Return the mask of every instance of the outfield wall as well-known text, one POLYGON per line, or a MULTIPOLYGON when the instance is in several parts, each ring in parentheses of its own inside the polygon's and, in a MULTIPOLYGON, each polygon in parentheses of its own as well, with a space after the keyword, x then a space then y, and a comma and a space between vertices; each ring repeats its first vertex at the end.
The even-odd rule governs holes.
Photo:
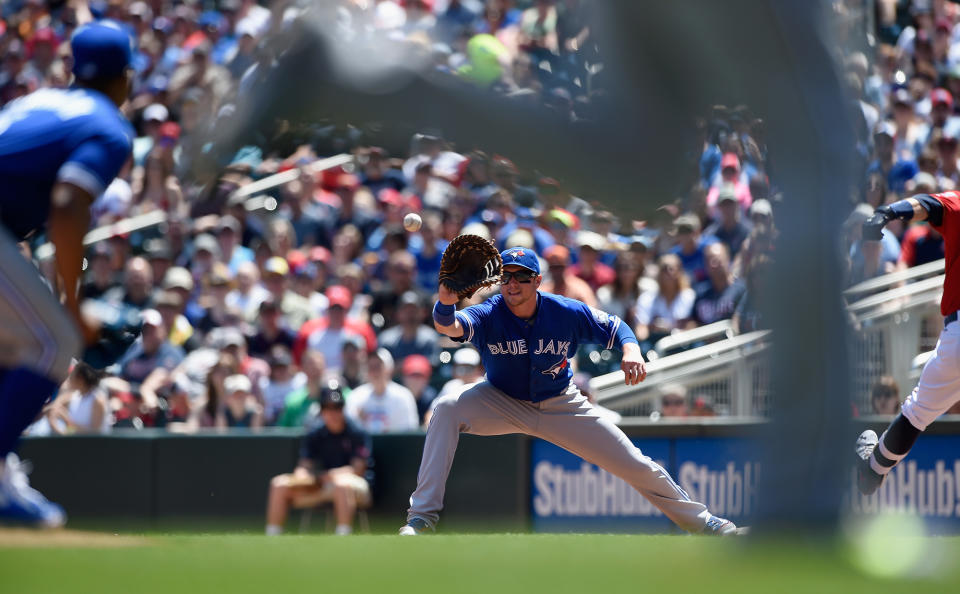
MULTIPOLYGON (((73 436, 24 439, 20 454, 33 462, 32 484, 65 507, 72 519, 128 518, 160 523, 169 518, 259 518, 263 515, 270 476, 291 470, 296 461, 301 433, 294 430, 268 429, 257 432, 187 435, 148 431, 123 433, 107 436, 73 436)), ((659 511, 622 481, 551 444, 523 436, 478 437, 462 436, 447 489, 445 522, 494 525, 501 529, 546 531, 667 532, 675 529, 659 511)), ((700 423, 640 423, 624 425, 624 430, 643 451, 666 468, 691 498, 706 502, 714 512, 747 524, 760 503, 759 483, 761 451, 757 446, 763 425, 755 422, 722 422, 710 418, 700 423)), ((866 499, 855 492, 855 474, 851 472, 845 504, 856 514, 892 509, 920 515, 935 533, 960 533, 960 421, 939 421, 921 437, 907 461, 896 468, 879 493, 866 499)), ((375 479, 373 516, 395 522, 402 520, 415 481, 423 444, 423 433, 374 436, 375 479)), ((851 440, 866 425, 882 431, 884 423, 858 423, 851 431, 851 440)), ((797 455, 803 455, 802 436, 788 436, 798 442, 797 455)))

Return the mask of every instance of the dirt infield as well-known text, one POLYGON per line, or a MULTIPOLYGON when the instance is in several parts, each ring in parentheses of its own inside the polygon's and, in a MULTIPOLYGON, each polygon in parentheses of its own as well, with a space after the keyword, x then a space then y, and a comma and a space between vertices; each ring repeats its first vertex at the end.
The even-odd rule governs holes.
POLYGON ((0 528, 0 549, 5 548, 115 548, 145 546, 149 540, 141 537, 123 536, 106 533, 81 531, 63 529, 45 530, 37 530, 25 528, 0 528))

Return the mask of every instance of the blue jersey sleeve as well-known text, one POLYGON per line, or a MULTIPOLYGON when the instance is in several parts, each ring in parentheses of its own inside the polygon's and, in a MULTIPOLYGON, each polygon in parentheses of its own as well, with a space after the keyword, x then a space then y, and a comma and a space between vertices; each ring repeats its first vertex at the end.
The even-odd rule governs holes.
POLYGON ((117 175, 131 153, 132 147, 130 138, 118 131, 113 133, 95 136, 79 144, 70 154, 58 172, 57 179, 77 185, 87 191, 95 198, 101 194, 117 175))
POLYGON ((458 340, 469 342, 482 351, 482 345, 485 344, 485 334, 484 329, 485 323, 490 317, 493 311, 493 304, 491 299, 480 304, 470 306, 456 313, 456 316, 464 330, 464 335, 458 340))
POLYGON ((574 302, 580 311, 578 329, 578 341, 585 343, 602 345, 604 349, 619 348, 624 342, 637 342, 632 330, 617 316, 589 306, 580 302, 574 302))

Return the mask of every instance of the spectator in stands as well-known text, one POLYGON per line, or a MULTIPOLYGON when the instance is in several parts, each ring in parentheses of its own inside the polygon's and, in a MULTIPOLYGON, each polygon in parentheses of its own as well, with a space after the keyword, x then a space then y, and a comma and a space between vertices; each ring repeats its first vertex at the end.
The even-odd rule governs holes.
POLYGON ((600 287, 610 284, 614 281, 616 274, 612 268, 599 260, 607 246, 607 237, 592 231, 580 231, 577 235, 577 243, 579 247, 579 261, 568 269, 571 273, 585 281, 590 287, 595 293, 600 287))
POLYGON ((543 281, 540 289, 544 292, 552 293, 579 300, 592 307, 597 307, 597 298, 587 282, 573 274, 570 270, 570 252, 566 246, 556 244, 544 250, 543 255, 548 265, 549 277, 543 281))
POLYGON ((708 279, 695 286, 696 298, 693 309, 693 319, 694 325, 704 325, 727 319, 731 319, 739 303, 746 291, 744 284, 738 279, 734 279, 730 271, 730 258, 725 244, 719 242, 708 245, 705 249, 705 254, 708 279))
POLYGON ((287 427, 300 427, 309 426, 315 421, 317 414, 316 406, 323 388, 330 385, 339 386, 339 381, 326 379, 327 372, 323 355, 316 351, 306 351, 301 361, 301 369, 304 376, 304 381, 303 385, 289 392, 285 397, 283 411, 277 421, 277 425, 287 427))
POLYGON ((899 385, 893 377, 885 375, 879 378, 876 383, 872 386, 871 393, 872 414, 889 415, 896 415, 900 409, 900 392, 899 385))
MULTIPOLYGON (((896 268, 905 269, 945 258, 944 238, 941 233, 928 223, 918 223, 910 226, 904 235, 901 243, 898 262, 896 268)), ((865 245, 872 242, 864 242, 865 245)))
POLYGON ((359 386, 350 393, 346 408, 346 415, 367 432, 373 434, 416 430, 419 426, 419 416, 417 412, 416 399, 408 389, 390 379, 393 374, 394 364, 392 356, 386 349, 380 348, 367 360, 367 375, 368 383, 359 386))
POLYGON ((196 407, 196 426, 200 428, 226 428, 227 424, 224 412, 226 397, 224 382, 226 378, 239 372, 239 361, 233 356, 226 353, 221 353, 213 367, 209 370, 205 382, 203 397, 200 405, 196 407))
MULTIPOLYGON (((369 311, 372 318, 378 315, 382 317, 382 326, 386 327, 396 324, 395 314, 399 303, 400 297, 410 291, 419 293, 419 289, 416 284, 416 259, 412 253, 405 251, 398 251, 390 255, 385 265, 386 279, 375 292, 369 311)), ((378 325, 373 320, 374 326, 378 325)))
POLYGON ((726 186, 730 187, 742 211, 746 213, 752 202, 752 197, 749 186, 743 179, 740 160, 737 154, 730 152, 723 154, 721 162, 721 174, 719 179, 715 180, 707 194, 706 203, 709 210, 713 215, 716 219, 720 188, 726 186))
POLYGON ((229 294, 232 289, 232 278, 226 265, 221 262, 216 262, 205 280, 206 290, 202 298, 202 302, 198 301, 198 307, 202 307, 202 313, 195 325, 195 329, 205 334, 217 327, 238 324, 243 318, 241 310, 229 306, 227 302, 229 294))
POLYGON ((612 283, 601 287, 597 291, 598 308, 608 313, 629 321, 634 318, 634 308, 641 292, 640 277, 642 273, 641 262, 632 252, 626 251, 617 254, 614 264, 615 277, 612 283))
POLYGON ((458 392, 465 386, 476 382, 483 378, 485 372, 481 362, 480 356, 476 349, 471 346, 463 346, 456 350, 452 359, 453 366, 452 373, 452 378, 443 385, 437 398, 450 394, 458 392))
POLYGON ((177 366, 184 358, 183 350, 171 344, 167 338, 167 330, 160 313, 154 309, 150 309, 142 311, 142 328, 141 335, 117 362, 120 377, 134 384, 141 384, 153 370, 159 367, 170 370, 177 366))
POLYGON ((366 382, 366 371, 367 351, 364 340, 358 336, 354 335, 349 335, 344 338, 341 352, 342 360, 342 366, 340 372, 340 376, 344 383, 345 389, 351 390, 366 382))
POLYGON ((47 408, 46 419, 53 434, 69 434, 108 433, 112 423, 106 392, 99 385, 104 373, 81 361, 75 364, 55 401, 47 408))
POLYGON ((94 299, 103 297, 107 292, 118 286, 117 278, 112 267, 112 247, 106 242, 98 242, 93 245, 88 252, 87 258, 89 264, 87 274, 81 285, 80 292, 80 297, 84 299, 94 299))
POLYGON ((636 316, 635 331, 644 353, 660 339, 679 329, 686 327, 693 314, 693 307, 696 296, 684 271, 679 257, 674 254, 665 254, 658 260, 657 291, 641 293, 635 306, 636 316))
POLYGON ((706 279, 706 273, 703 250, 706 245, 716 240, 711 237, 702 237, 701 232, 700 221, 695 215, 685 214, 675 220, 674 227, 677 243, 668 253, 678 256, 681 261, 684 270, 691 283, 697 283, 706 279))
POLYGON ((773 260, 767 255, 762 254, 753 258, 745 280, 746 288, 746 293, 739 303, 732 319, 732 324, 735 332, 739 334, 765 329, 767 323, 763 315, 762 303, 764 284, 770 268, 773 264, 773 260))
POLYGON ((216 234, 220 249, 221 261, 227 264, 231 274, 235 274, 240 264, 254 261, 254 255, 251 249, 239 243, 242 231, 240 222, 231 215, 225 215, 219 218, 216 229, 216 234))
POLYGON ((276 345, 292 350, 296 339, 296 334, 283 323, 278 305, 272 296, 263 300, 259 306, 259 315, 256 326, 257 332, 248 338, 248 351, 252 356, 264 358, 276 345))
POLYGON ((672 418, 688 416, 689 410, 687 400, 687 390, 683 385, 669 383, 661 387, 660 392, 660 413, 661 417, 668 417, 672 418))
POLYGON ((107 291, 104 295, 104 299, 115 303, 119 303, 139 309, 143 309, 151 304, 152 300, 153 284, 152 269, 147 260, 141 257, 134 257, 128 261, 124 269, 123 285, 107 291))
POLYGON ((289 348, 279 344, 272 347, 266 359, 270 367, 270 375, 261 381, 261 392, 263 396, 263 416, 265 425, 273 425, 285 410, 286 396, 306 384, 306 376, 294 367, 289 348))
POLYGON ((401 367, 401 377, 402 385, 410 390, 416 400, 418 415, 421 426, 425 422, 424 417, 434 399, 437 397, 437 391, 429 383, 433 370, 429 360, 425 356, 418 354, 412 354, 404 358, 401 367))
POLYGON ((405 360, 408 356, 416 354, 423 356, 428 359, 433 359, 436 355, 439 336, 435 330, 423 323, 425 316, 424 305, 420 296, 415 291, 406 291, 401 295, 397 305, 396 316, 397 324, 383 331, 379 337, 379 345, 387 349, 396 360, 405 360))
POLYGON ((235 276, 236 287, 229 292, 226 298, 226 303, 228 307, 241 311, 246 318, 251 318, 258 310, 260 303, 271 295, 260 283, 260 271, 255 263, 251 262, 239 265, 235 276))
POLYGON ((224 380, 226 399, 223 412, 227 427, 260 428, 263 422, 263 412, 262 407, 253 395, 251 380, 244 374, 233 374, 224 380))
POLYGON ((337 388, 325 387, 320 397, 320 413, 323 423, 304 438, 300 453, 300 459, 293 473, 273 477, 268 498, 266 533, 272 535, 282 534, 290 507, 310 507, 332 502, 336 519, 336 535, 351 534, 354 516, 357 509, 369 506, 371 499, 370 485, 372 460, 372 447, 370 437, 344 414, 344 398, 337 388))
POLYGON ((720 218, 704 230, 704 236, 716 238, 726 246, 731 258, 735 257, 752 229, 752 225, 748 221, 744 220, 734 192, 732 186, 724 186, 720 189, 717 201, 717 210, 720 218))
POLYGON ((368 324, 347 315, 351 308, 353 298, 348 288, 338 285, 333 285, 327 289, 326 294, 329 304, 326 316, 303 325, 298 332, 294 348, 295 360, 306 350, 320 351, 323 355, 328 368, 333 372, 339 372, 342 366, 342 352, 344 341, 353 336, 362 340, 368 351, 376 345, 376 339, 368 324))
POLYGON ((309 302, 289 288, 289 275, 290 269, 286 260, 282 257, 274 256, 267 260, 264 268, 263 283, 276 303, 279 305, 282 316, 282 323, 291 328, 300 328, 312 315, 309 302))

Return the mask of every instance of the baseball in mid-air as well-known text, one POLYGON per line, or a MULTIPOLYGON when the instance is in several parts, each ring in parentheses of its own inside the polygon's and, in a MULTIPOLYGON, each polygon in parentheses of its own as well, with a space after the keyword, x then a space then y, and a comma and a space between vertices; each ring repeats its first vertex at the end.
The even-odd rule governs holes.
POLYGON ((418 214, 414 213, 408 213, 404 218, 403 223, 403 227, 409 232, 414 232, 419 230, 422 224, 422 219, 418 214))

